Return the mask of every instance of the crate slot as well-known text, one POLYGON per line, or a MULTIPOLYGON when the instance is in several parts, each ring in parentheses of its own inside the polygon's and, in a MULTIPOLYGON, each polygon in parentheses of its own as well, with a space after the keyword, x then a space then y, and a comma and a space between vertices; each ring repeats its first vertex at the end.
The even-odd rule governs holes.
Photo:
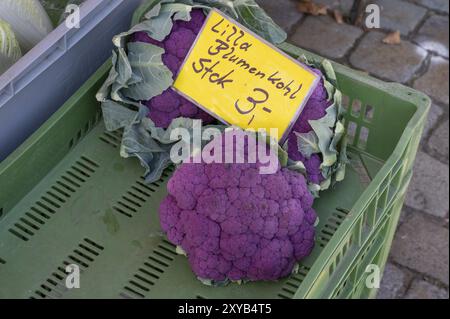
MULTIPOLYGON (((75 189, 63 181, 59 181, 55 182, 59 185, 59 188, 60 190, 64 189, 72 193, 76 192, 75 191, 75 189)), ((68 194, 69 196, 70 198, 70 194, 68 194)))
POLYGON ((327 222, 322 228, 317 236, 316 241, 320 247, 324 248, 334 235, 337 230, 342 222, 346 217, 349 212, 345 209, 341 208, 336 208, 336 211, 332 213, 332 216, 328 218, 327 222))
POLYGON ((69 177, 64 175, 60 177, 63 179, 63 180, 67 182, 73 186, 78 188, 82 186, 81 185, 75 181, 74 181, 72 174, 71 175, 68 171, 67 173, 69 176, 69 177))
POLYGON ((365 113, 364 120, 369 123, 374 119, 375 112, 375 108, 371 105, 366 105, 365 109, 365 113))
POLYGON ((120 293, 119 296, 120 298, 125 299, 133 299, 133 298, 124 293, 120 293))
POLYGON ((97 251, 99 254, 100 252, 100 251, 104 250, 104 247, 92 240, 88 238, 85 238, 84 241, 97 251))
MULTIPOLYGON (((43 203, 44 200, 40 201, 37 201, 35 205, 40 207, 31 207, 31 209, 42 213, 49 218, 50 218, 50 216, 45 214, 46 213, 55 214, 56 212, 54 209, 47 205, 48 204, 43 203)), ((41 199, 43 199, 42 197, 41 199)))
MULTIPOLYGON (((148 276, 153 278, 157 280, 158 278, 159 280, 160 276, 152 272, 147 269, 143 268, 139 268, 138 271, 139 272, 143 274, 144 276, 148 277, 148 276)), ((147 266, 149 265, 145 264, 143 265, 147 266)))
POLYGON ((155 191, 154 189, 138 180, 122 195, 120 200, 119 200, 113 205, 113 209, 118 213, 130 218, 132 218, 149 198, 150 198, 155 191))
POLYGON ((153 284, 154 286, 154 282, 150 280, 149 280, 142 276, 138 274, 135 274, 134 277, 138 280, 152 286, 153 284))
POLYGON ((56 192, 61 195, 62 195, 67 198, 71 198, 69 197, 72 196, 58 186, 52 186, 51 188, 56 192))
MULTIPOLYGON (((144 284, 142 284, 146 282, 138 282, 134 280, 130 280, 128 283, 136 288, 137 288, 146 292, 150 291, 150 289, 144 284)), ((155 284, 151 283, 150 286, 155 284)), ((136 276, 137 275, 133 276, 136 277, 136 276)))
MULTIPOLYGON (((47 196, 42 196, 41 198, 43 202, 44 202, 50 206, 53 206, 55 210, 61 208, 61 206, 47 196)), ((56 212, 56 211, 52 209, 48 209, 49 211, 56 212)), ((39 204, 43 206, 45 205, 40 202, 36 204, 39 204)), ((49 192, 46 193, 49 194, 49 192)))
POLYGON ((37 225, 26 219, 22 217, 21 216, 20 221, 24 224, 25 224, 30 227, 34 229, 34 230, 38 230, 40 229, 37 225))
POLYGON ((141 208, 142 206, 141 204, 128 197, 126 195, 122 196, 123 197, 121 198, 129 204, 134 206, 138 208, 141 208))
POLYGON ((344 111, 348 111, 348 110, 350 103, 350 97, 348 95, 344 94, 342 94, 342 107, 344 111))
POLYGON ((286 299, 286 298, 291 299, 295 294, 295 293, 302 283, 307 275, 310 269, 311 268, 301 265, 299 268, 297 273, 291 275, 283 286, 280 293, 276 294, 281 298, 286 299))
POLYGON ((113 209, 120 214, 121 214, 127 217, 132 218, 133 216, 134 215, 116 206, 113 206, 113 209))
POLYGON ((173 250, 175 251, 176 247, 176 245, 175 245, 166 239, 163 239, 162 242, 163 243, 165 244, 173 250))
MULTIPOLYGON (((59 196, 52 191, 47 191, 47 195, 54 199, 52 200, 48 200, 51 201, 56 200, 56 202, 61 202, 59 203, 63 204, 67 201, 60 196, 59 196)), ((52 204, 58 208, 60 208, 59 204, 58 204, 54 202, 52 204)), ((43 197, 44 199, 46 198, 44 197, 43 197)))
MULTIPOLYGON (((164 251, 164 255, 165 254, 171 256, 169 255, 174 256, 178 255, 177 254, 176 251, 173 250, 173 249, 165 247, 165 246, 161 244, 157 246, 162 250, 159 252, 163 253, 162 251, 164 251)), ((168 257, 171 258, 173 259, 173 257, 168 257)))
POLYGON ((129 211, 133 211, 131 212, 136 213, 137 211, 137 209, 132 207, 131 205, 128 205, 122 201, 118 201, 117 204, 123 208, 129 211))
POLYGON ((78 176, 82 178, 82 181, 85 178, 89 178, 90 176, 90 174, 82 167, 80 168, 78 163, 72 167, 72 170, 78 173, 78 176))
POLYGON ((131 191, 133 190, 130 190, 126 192, 127 196, 129 196, 137 200, 138 201, 142 202, 140 203, 145 203, 146 201, 146 199, 142 196, 139 195, 141 194, 131 191))
POLYGON ((166 256, 168 255, 163 253, 159 251, 156 251, 155 249, 154 253, 163 259, 164 259, 170 262, 171 261, 173 261, 173 258, 169 256, 166 256))
MULTIPOLYGON (((62 207, 76 192, 74 188, 66 184, 70 183, 78 188, 82 186, 66 176, 62 175, 53 185, 50 186, 50 190, 46 191, 44 195, 32 206, 24 214, 9 230, 10 233, 22 240, 27 241, 49 221, 52 215, 56 214, 62 207)), ((97 168, 98 164, 84 156, 82 156, 77 162, 79 165, 88 166, 84 163, 88 163, 92 175, 95 171, 93 167, 97 168)), ((66 173, 70 175, 68 170, 66 173)))
POLYGON ((131 187, 131 188, 141 194, 147 197, 150 197, 151 195, 151 194, 145 191, 138 187, 134 186, 131 187))
POLYGON ((127 299, 144 298, 145 297, 142 293, 138 292, 135 290, 127 286, 124 287, 125 292, 121 293, 120 292, 120 296, 125 296, 126 300, 127 299))
MULTIPOLYGON (((75 252, 74 253, 81 257, 88 262, 93 262, 94 260, 94 258, 89 256, 89 255, 84 253, 81 251, 77 249, 73 251, 75 252)), ((81 248, 84 248, 82 247, 81 246, 80 244, 80 247, 81 248)))
POLYGON ((80 272, 90 267, 95 262, 95 258, 99 256, 104 247, 99 244, 85 237, 77 246, 63 261, 49 277, 45 279, 43 283, 39 287, 30 297, 31 299, 63 298, 64 294, 69 290, 65 285, 65 280, 67 276, 65 268, 74 262, 80 267, 80 272))
POLYGON ((348 280, 343 281, 341 285, 337 287, 334 293, 332 298, 341 298, 342 296, 342 294, 349 283, 349 278, 346 279, 348 280))
POLYGON ((152 253, 143 263, 127 282, 127 283, 119 294, 120 297, 127 298, 144 298, 146 293, 150 292, 151 287, 155 285, 165 271, 173 261, 175 256, 177 255, 175 251, 175 246, 165 240, 163 240, 152 253))
POLYGON ((117 148, 121 143, 122 137, 122 133, 118 133, 105 131, 99 138, 101 141, 115 148, 117 148))
POLYGON ((0 258, 0 264, 6 264, 6 261, 4 259, 0 258))
POLYGON ((369 134, 370 132, 368 128, 363 126, 360 129, 359 139, 357 147, 362 150, 365 150, 367 146, 367 143, 369 139, 369 134))
POLYGON ((347 136, 348 144, 350 145, 354 145, 356 138, 357 125, 355 122, 351 121, 352 122, 348 122, 347 131, 347 136))
POLYGON ((359 118, 361 116, 362 106, 362 102, 359 100, 358 99, 354 99, 352 103, 352 107, 351 114, 354 118, 359 118))
MULTIPOLYGON (((146 190, 151 191, 149 192, 153 192, 157 191, 155 189, 150 187, 151 186, 146 184, 140 181, 138 181, 135 183, 146 190)), ((156 183, 158 182, 155 182, 150 185, 155 185, 158 187, 160 186, 156 183)))

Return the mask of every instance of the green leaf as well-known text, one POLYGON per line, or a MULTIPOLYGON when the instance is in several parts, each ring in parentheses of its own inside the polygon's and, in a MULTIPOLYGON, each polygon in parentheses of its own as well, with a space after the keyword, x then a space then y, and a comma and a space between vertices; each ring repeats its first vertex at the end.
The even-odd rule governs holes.
POLYGON ((117 54, 114 50, 112 53, 112 63, 113 67, 111 68, 107 78, 97 93, 96 96, 97 101, 102 102, 106 101, 110 96, 111 90, 112 85, 114 84, 118 76, 115 66, 117 62, 117 54))
POLYGON ((150 11, 146 16, 146 20, 136 25, 129 30, 118 35, 113 38, 113 42, 116 47, 124 47, 128 37, 134 33, 142 31, 147 33, 152 38, 158 41, 163 41, 170 33, 173 27, 173 21, 181 20, 186 21, 190 21, 191 18, 190 13, 192 9, 192 6, 179 3, 168 3, 161 5, 157 8, 150 11))
POLYGON ((303 163, 304 162, 298 161, 293 161, 289 159, 286 167, 291 170, 294 171, 295 171, 303 175, 307 175, 306 168, 303 163))
MULTIPOLYGON (((172 74, 168 67, 163 63, 162 59, 163 49, 151 44, 138 42, 134 43, 128 43, 128 59, 131 70, 128 80, 131 78, 135 79, 130 85, 130 83, 123 87, 122 93, 127 97, 137 101, 142 100, 148 100, 161 94, 171 86, 172 82, 172 74), (132 77, 131 74, 136 75, 137 76, 132 77)), ((128 70, 124 70, 124 72, 128 72, 128 70)))
POLYGON ((255 1, 251 0, 234 0, 234 5, 235 11, 236 11, 240 21, 246 26, 268 41, 275 44, 279 44, 285 41, 287 36, 285 32, 277 25, 274 22, 265 12, 264 10, 257 5, 255 1))
POLYGON ((116 101, 121 101, 123 100, 121 96, 120 91, 122 88, 127 87, 128 82, 132 76, 132 71, 130 63, 129 63, 127 55, 124 49, 119 48, 117 54, 117 61, 114 67, 116 71, 117 76, 112 84, 111 91, 111 98, 116 101))
POLYGON ((337 160, 337 152, 329 147, 330 146, 334 136, 334 128, 336 121, 336 112, 334 104, 327 109, 327 115, 321 119, 317 120, 313 120, 309 121, 310 124, 318 138, 318 145, 321 152, 323 162, 322 165, 325 166, 332 166, 337 160))
POLYGON ((320 153, 320 149, 318 145, 319 141, 318 137, 314 131, 311 131, 307 133, 302 133, 294 132, 297 137, 297 145, 298 149, 302 155, 309 159, 311 155, 315 154, 320 153))
MULTIPOLYGON (((203 130, 213 127, 223 131, 226 127, 222 125, 215 125, 201 126, 201 121, 185 118, 175 118, 167 129, 156 127, 153 121, 146 116, 148 111, 145 106, 141 106, 139 112, 136 112, 131 124, 125 126, 121 148, 121 155, 124 157, 137 157, 145 169, 146 182, 151 183, 160 179, 164 170, 173 163, 170 157, 170 151, 173 145, 181 141, 181 139, 172 139, 171 135, 173 131, 179 128, 184 128, 190 132, 193 137, 192 131, 198 126, 203 130)), ((188 143, 193 144, 192 140, 188 143)), ((209 141, 202 141, 206 143, 209 141)))
POLYGON ((111 100, 107 100, 102 103, 102 110, 105 126, 108 131, 115 131, 131 124, 136 115, 136 112, 131 110, 116 102, 111 100))

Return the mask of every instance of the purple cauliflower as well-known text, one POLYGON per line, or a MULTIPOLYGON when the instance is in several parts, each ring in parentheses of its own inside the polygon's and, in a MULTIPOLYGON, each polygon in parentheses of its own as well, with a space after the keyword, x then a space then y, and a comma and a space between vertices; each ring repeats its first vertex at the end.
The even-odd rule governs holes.
MULTIPOLYGON (((281 167, 275 154, 276 165, 274 174, 261 175, 259 169, 265 164, 257 158, 256 163, 231 164, 213 163, 184 163, 176 170, 167 187, 169 195, 161 203, 159 212, 161 226, 171 242, 182 247, 188 257, 192 270, 199 278, 211 280, 215 282, 245 280, 255 281, 262 280, 276 280, 290 274, 297 262, 311 253, 314 243, 316 214, 312 207, 313 197, 308 190, 305 178, 300 174, 281 167)), ((224 147, 225 135, 230 133, 225 133, 215 139, 210 143, 220 143, 217 149, 222 149, 221 154, 237 149, 236 145, 224 147)), ((243 147, 245 158, 249 158, 248 142, 243 147)))
MULTIPOLYGON (((133 34, 131 42, 143 42, 153 44, 165 49, 165 53, 162 58, 164 63, 170 70, 175 77, 196 38, 196 36, 200 31, 205 20, 205 16, 201 10, 196 9, 191 12, 191 19, 189 22, 181 21, 174 21, 174 26, 169 36, 162 42, 157 41, 149 37, 146 32, 138 32, 133 34)), ((204 124, 211 124, 215 119, 192 103, 180 95, 171 88, 169 88, 160 95, 144 102, 149 109, 149 116, 157 127, 167 128, 174 118, 184 117, 202 120, 204 124)))
MULTIPOLYGON (((326 114, 326 110, 333 102, 327 101, 328 95, 322 78, 321 80, 308 101, 288 137, 288 154, 290 159, 303 162, 306 169, 308 181, 319 185, 324 179, 320 168, 322 161, 321 156, 317 154, 313 154, 309 159, 304 156, 298 151, 297 142, 297 137, 295 133, 307 133, 313 130, 309 122, 311 120, 317 120, 323 118, 326 114)), ((322 76, 322 72, 318 69, 310 68, 316 73, 322 76)))

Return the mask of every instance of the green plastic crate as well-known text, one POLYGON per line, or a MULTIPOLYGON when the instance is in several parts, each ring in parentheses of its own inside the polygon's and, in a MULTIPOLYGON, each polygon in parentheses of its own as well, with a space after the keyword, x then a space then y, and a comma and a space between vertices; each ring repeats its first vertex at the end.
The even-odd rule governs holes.
MULTIPOLYGON (((367 265, 376 263, 383 271, 412 173, 412 167, 430 104, 429 97, 401 85, 385 83, 343 66, 335 65, 340 86, 346 98, 346 121, 351 143, 349 154, 351 160, 346 179, 333 190, 324 192, 314 206, 320 218, 314 252, 302 262, 299 273, 278 282, 262 282, 216 288, 202 285, 192 273, 185 257, 177 255, 174 247, 161 233, 157 212, 159 203, 166 194, 166 182, 172 170, 167 171, 159 182, 149 185, 143 184, 143 171, 136 159, 124 159, 119 156, 120 133, 106 132, 101 119, 101 110, 94 96, 107 75, 110 65, 108 61, 86 82, 84 86, 31 137, 0 165, 0 298, 373 298, 377 289, 369 289, 365 283, 367 265), (65 266, 74 263, 81 267, 81 288, 69 290, 65 287, 65 266)), ((309 53, 285 43, 281 48, 293 56, 309 53)), ((138 20, 154 1, 136 11, 134 22, 138 20)))

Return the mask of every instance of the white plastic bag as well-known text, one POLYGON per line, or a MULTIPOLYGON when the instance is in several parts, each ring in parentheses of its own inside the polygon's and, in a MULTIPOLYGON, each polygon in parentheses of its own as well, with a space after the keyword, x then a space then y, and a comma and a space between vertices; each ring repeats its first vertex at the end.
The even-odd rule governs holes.
POLYGON ((12 65, 20 58, 22 54, 14 33, 11 28, 9 24, 4 21, 0 20, 0 75, 5 71, 12 65))
POLYGON ((46 12, 38 0, 0 0, 0 18, 8 23, 14 32, 22 50, 22 52, 27 52, 39 42, 49 33, 53 30, 53 26, 46 12))

